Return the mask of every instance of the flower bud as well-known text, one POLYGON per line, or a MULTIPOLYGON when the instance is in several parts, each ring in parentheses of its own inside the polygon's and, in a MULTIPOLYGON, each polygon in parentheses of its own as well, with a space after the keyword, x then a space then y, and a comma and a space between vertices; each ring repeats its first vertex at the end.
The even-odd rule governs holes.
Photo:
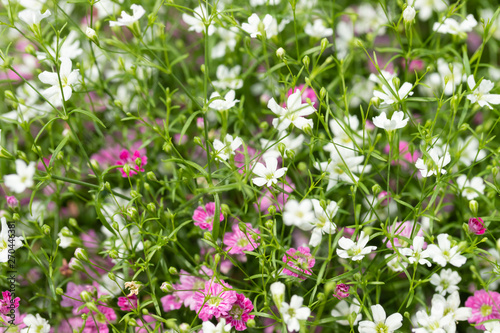
POLYGON ((279 310, 284 300, 285 289, 285 285, 281 282, 278 281, 271 284, 270 289, 272 296, 272 298, 274 302, 279 310))
MULTIPOLYGON (((265 222, 265 227, 270 230, 272 229, 274 222, 273 224, 273 220, 269 220, 265 222)), ((270 206, 273 207, 275 206, 270 206)))
POLYGON ((89 27, 87 27, 85 33, 87 37, 88 38, 98 46, 100 46, 100 43, 97 34, 95 30, 89 27))
POLYGON ((193 138, 193 142, 197 145, 203 148, 204 148, 203 143, 200 137, 196 136, 193 138))
POLYGON ((176 267, 172 266, 170 267, 169 268, 169 273, 172 275, 177 275, 178 273, 178 269, 177 271, 176 267))
POLYGON ((470 233, 477 235, 481 235, 485 233, 486 232, 486 228, 482 219, 478 217, 478 218, 472 217, 474 218, 470 218, 468 222, 468 228, 470 233))
POLYGON ((109 257, 113 259, 119 259, 119 254, 117 250, 115 249, 113 249, 109 251, 109 257))
POLYGON ((381 186, 378 184, 376 184, 372 186, 372 191, 374 195, 375 195, 379 194, 382 190, 381 186))
POLYGON ((153 181, 157 181, 157 179, 154 173, 155 172, 149 171, 146 175, 148 180, 153 181))
POLYGON ((80 295, 81 300, 85 301, 83 302, 88 302, 92 301, 93 298, 92 297, 91 293, 85 290, 81 292, 80 295))
POLYGON ((370 101, 371 104, 378 108, 380 105, 380 98, 378 97, 372 97, 370 101))
POLYGON ((247 322, 247 326, 248 328, 252 328, 255 327, 256 323, 254 319, 249 319, 247 322))
POLYGON ((302 61, 305 67, 308 68, 310 64, 310 60, 309 55, 308 57, 307 55, 303 57, 302 61))
POLYGON ((173 289, 173 287, 171 283, 167 282, 163 282, 160 288, 163 292, 167 293, 172 291, 173 289))
POLYGON ((323 100, 326 96, 326 91, 325 87, 322 87, 320 90, 319 95, 321 100, 323 100))
POLYGON ((108 278, 112 281, 116 281, 116 277, 114 273, 110 272, 108 274, 108 278))
POLYGON ((209 232, 205 232, 203 238, 204 236, 204 239, 209 241, 213 241, 213 238, 211 233, 209 232))
POLYGON ((150 211, 154 213, 155 211, 156 213, 156 205, 152 202, 147 204, 147 209, 150 211))
POLYGON ((321 53, 323 53, 326 49, 328 46, 328 40, 327 38, 323 38, 321 41, 321 53))
POLYGON ((81 248, 77 248, 75 251, 74 256, 78 259, 84 262, 87 262, 88 260, 88 255, 85 249, 81 248))
POLYGON ((85 272, 85 269, 81 261, 76 258, 71 258, 71 259, 68 265, 69 265, 69 268, 74 271, 80 271, 85 272))
POLYGON ((478 214, 478 202, 476 200, 472 200, 470 201, 469 202, 469 207, 471 211, 473 216, 477 216, 478 214))
POLYGON ((260 123, 259 126, 261 129, 265 130, 269 128, 269 126, 268 122, 264 121, 260 123))
POLYGON ((51 231, 51 229, 49 225, 45 224, 42 226, 42 230, 45 235, 49 235, 51 231))
POLYGON ((276 213, 276 207, 274 205, 270 205, 272 206, 269 206, 268 210, 269 214, 273 215, 273 217, 276 213))
POLYGON ((405 22, 406 23, 411 24, 414 20, 416 13, 416 12, 413 6, 408 5, 403 12, 403 18, 405 22))
POLYGON ((337 284, 333 296, 339 299, 340 300, 349 296, 350 295, 348 292, 350 287, 348 285, 341 283, 339 284, 337 284))
POLYGON ((286 52, 281 46, 278 50, 277 48, 276 55, 279 59, 283 59, 284 55, 285 57, 286 52))
POLYGON ((61 288, 56 288, 56 290, 55 290, 57 295, 62 295, 64 294, 64 290, 61 288))

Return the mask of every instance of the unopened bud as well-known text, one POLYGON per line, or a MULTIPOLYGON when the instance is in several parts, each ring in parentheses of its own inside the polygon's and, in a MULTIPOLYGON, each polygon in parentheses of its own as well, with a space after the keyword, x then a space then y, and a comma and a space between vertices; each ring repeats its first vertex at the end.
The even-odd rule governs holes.
POLYGON ((80 294, 80 298, 85 302, 89 302, 93 300, 91 293, 87 291, 82 291, 80 294))
POLYGON ((204 148, 203 143, 200 137, 196 136, 193 138, 193 142, 197 145, 203 148, 204 148))
POLYGON ((167 282, 163 282, 160 288, 163 292, 168 293, 166 292, 171 292, 173 289, 173 287, 171 283, 167 282))
POLYGON ((69 265, 69 268, 74 271, 85 271, 84 267, 81 261, 76 258, 71 258, 71 259, 68 265, 69 265))
POLYGON ((150 211, 154 213, 155 211, 156 213, 156 205, 152 202, 147 204, 147 209, 150 211))
POLYGON ((44 224, 42 227, 42 230, 45 235, 49 235, 51 231, 51 229, 49 225, 44 224))
POLYGON ((276 207, 274 205, 270 205, 272 206, 269 206, 268 210, 269 214, 273 215, 273 217, 276 213, 276 207))
POLYGON ((278 50, 277 48, 276 55, 279 59, 283 59, 284 55, 285 57, 286 52, 281 46, 278 50))
POLYGON ((178 269, 177 271, 176 267, 172 266, 170 267, 169 268, 169 273, 172 275, 177 275, 178 273, 178 269))
POLYGON ((378 108, 380 105, 380 98, 378 97, 372 97, 370 101, 371 104, 378 108))
POLYGON ((157 179, 154 173, 155 172, 150 171, 148 172, 147 173, 147 179, 151 181, 157 181, 157 179))
POLYGON ((472 200, 470 201, 469 202, 469 207, 471 211, 473 216, 477 217, 478 215, 478 202, 476 200, 472 200))
POLYGON ((326 91, 325 87, 322 87, 320 90, 319 95, 321 100, 323 100, 326 96, 326 91))
POLYGON ((323 53, 326 49, 328 46, 328 40, 327 38, 323 38, 321 41, 321 53, 323 53))
POLYGON ((85 249, 81 248, 77 248, 75 251, 74 256, 78 259, 84 262, 87 262, 88 260, 88 255, 85 249))
POLYGON ((308 68, 310 64, 310 59, 307 55, 303 57, 302 61, 305 67, 308 68))

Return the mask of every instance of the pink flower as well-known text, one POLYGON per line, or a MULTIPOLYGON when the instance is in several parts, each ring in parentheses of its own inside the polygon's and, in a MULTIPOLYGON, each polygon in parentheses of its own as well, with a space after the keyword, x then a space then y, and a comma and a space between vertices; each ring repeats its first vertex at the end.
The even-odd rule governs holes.
MULTIPOLYGON (((470 296, 465 302, 465 306, 472 309, 472 314, 467 321, 472 324, 478 324, 488 320, 496 319, 500 319, 500 295, 498 292, 490 291, 489 293, 484 290, 479 290, 474 292, 474 296, 470 296)), ((475 327, 479 329, 485 330, 484 325, 480 325, 475 327)))
MULTIPOLYGON (((202 229, 207 229, 210 231, 212 230, 215 213, 215 202, 210 202, 205 205, 205 207, 199 206, 195 211, 193 215, 194 225, 198 226, 202 229)), ((221 211, 219 219, 220 222, 224 220, 224 217, 221 211)))
POLYGON ((470 232, 476 235, 481 235, 485 233, 486 229, 486 228, 482 219, 480 218, 470 218, 468 222, 468 224, 470 232))
MULTIPOLYGON (((130 168, 130 176, 136 175, 137 171, 144 172, 143 166, 147 164, 147 156, 141 156, 141 154, 137 149, 132 156, 127 149, 123 149, 119 156, 120 160, 116 161, 116 165, 124 165, 122 166, 128 165, 130 168), (136 160, 139 158, 141 162, 140 165, 136 164, 136 160)), ((128 176, 124 169, 125 168, 119 168, 120 172, 122 173, 122 177, 126 178, 128 176)))
POLYGON ((18 204, 18 200, 13 196, 6 196, 7 205, 12 208, 16 207, 18 204))
MULTIPOLYGON (((408 241, 403 238, 411 239, 416 236, 424 236, 423 230, 417 225, 414 226, 414 223, 407 221, 405 222, 397 222, 389 228, 388 232, 394 235, 393 241, 395 247, 408 247, 408 241), (418 229, 418 232, 414 232, 418 229), (413 235, 411 234, 413 230, 413 235)), ((393 246, 392 242, 386 238, 384 240, 388 248, 392 248, 393 246)))
POLYGON ((256 234, 260 233, 258 229, 253 229, 250 223, 246 223, 246 231, 244 232, 241 230, 238 224, 234 224, 232 227, 233 232, 229 232, 224 235, 224 243, 226 246, 225 251, 229 251, 229 254, 239 254, 244 255, 244 251, 254 251, 258 247, 260 243, 256 240, 255 241, 254 237, 260 238, 256 234))
POLYGON ((273 205, 279 213, 281 211, 287 201, 289 196, 293 191, 295 186, 289 177, 286 177, 287 182, 293 186, 288 185, 283 182, 280 182, 276 185, 284 192, 280 192, 273 194, 267 187, 263 192, 262 196, 259 198, 259 202, 254 204, 255 208, 259 209, 260 206, 260 211, 265 212, 273 205))
POLYGON ((218 283, 213 280, 206 281, 204 289, 195 293, 194 299, 196 303, 196 310, 200 319, 204 321, 210 320, 213 317, 217 318, 228 315, 229 311, 232 309, 233 305, 237 300, 237 293, 225 282, 221 281, 222 285, 218 283))
POLYGON ((333 296, 339 299, 340 300, 349 296, 350 295, 348 292, 350 287, 348 285, 341 283, 336 285, 335 294, 334 292, 333 296))
POLYGON ((250 299, 246 298, 243 294, 236 294, 237 299, 233 304, 227 315, 224 317, 228 323, 238 331, 242 331, 247 329, 246 324, 250 318, 252 320, 255 316, 249 314, 254 308, 252 303, 250 299))
POLYGON ((295 92, 296 88, 302 91, 301 97, 301 101, 303 104, 306 103, 308 98, 316 109, 318 106, 318 99, 313 89, 309 87, 308 87, 304 89, 305 85, 301 84, 302 85, 296 86, 295 90, 293 88, 289 90, 287 94, 287 98, 295 92))
POLYGON ((120 310, 129 312, 137 308, 138 301, 137 300, 137 296, 135 295, 133 295, 129 297, 118 297, 118 302, 117 304, 120 308, 120 310))
MULTIPOLYGON (((291 248, 287 251, 282 260, 286 263, 286 265, 305 274, 310 275, 312 274, 311 268, 315 265, 315 261, 314 257, 310 253, 310 249, 305 246, 299 246, 297 249, 291 248)), ((298 274, 286 268, 283 271, 284 274, 296 277, 300 277, 298 274)), ((305 277, 301 276, 300 279, 305 279, 305 277)))
POLYGON ((180 284, 176 284, 173 286, 176 291, 174 292, 176 297, 178 297, 184 304, 184 306, 190 308, 190 310, 194 311, 196 307, 196 302, 194 298, 196 292, 205 289, 205 280, 201 278, 194 276, 183 270, 180 270, 180 284))
POLYGON ((0 313, 6 315, 10 313, 10 312, 14 313, 15 309, 19 308, 20 297, 16 297, 15 299, 12 299, 10 291, 4 291, 3 293, 2 291, 3 300, 0 300, 0 313))
POLYGON ((167 295, 161 298, 161 301, 164 311, 167 312, 175 310, 180 309, 183 303, 178 295, 178 293, 174 292, 173 294, 169 295, 167 295))

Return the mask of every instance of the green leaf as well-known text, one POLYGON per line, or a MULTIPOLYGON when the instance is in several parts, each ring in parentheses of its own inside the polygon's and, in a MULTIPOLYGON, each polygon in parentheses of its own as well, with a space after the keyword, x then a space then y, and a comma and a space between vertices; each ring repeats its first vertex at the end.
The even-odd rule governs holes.
POLYGON ((67 115, 70 115, 75 112, 83 114, 89 117, 95 121, 104 128, 106 128, 106 127, 103 122, 92 113, 88 111, 80 109, 74 109, 67 115))

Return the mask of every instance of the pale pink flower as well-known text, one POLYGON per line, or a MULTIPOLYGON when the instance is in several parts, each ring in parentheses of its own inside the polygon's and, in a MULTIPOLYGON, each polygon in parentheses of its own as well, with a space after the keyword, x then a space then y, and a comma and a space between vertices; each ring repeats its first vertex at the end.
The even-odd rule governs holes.
MULTIPOLYGON (((311 269, 315 264, 315 258, 311 255, 309 247, 304 246, 300 246, 296 249, 290 248, 283 257, 282 261, 286 263, 287 267, 300 271, 304 274, 309 275, 313 274, 311 269)), ((296 277, 300 276, 296 273, 286 268, 282 270, 284 274, 296 277)), ((305 279, 304 275, 299 277, 302 279, 305 279)))
POLYGON ((213 317, 218 318, 222 316, 227 316, 232 308, 234 303, 237 301, 237 293, 225 282, 221 281, 221 284, 216 282, 213 279, 205 282, 205 288, 201 291, 196 292, 194 297, 196 309, 199 318, 204 321, 210 320, 213 317))
MULTIPOLYGON (((195 211, 193 215, 194 225, 198 226, 204 230, 208 229, 210 231, 212 230, 215 213, 215 202, 210 202, 203 206, 199 206, 195 211)), ((221 222, 225 219, 221 211, 220 213, 219 222, 221 222)))
POLYGON ((117 304, 120 308, 120 310, 129 312, 134 310, 137 306, 138 302, 137 297, 136 295, 133 295, 129 297, 118 297, 118 301, 117 304))
POLYGON ((172 293, 174 294, 167 295, 161 298, 160 300, 164 311, 167 312, 175 310, 180 309, 183 304, 183 302, 181 301, 177 292, 172 293))
POLYGON ((252 228, 251 224, 246 223, 246 230, 245 232, 241 230, 238 224, 234 224, 232 227, 232 232, 229 232, 224 235, 224 243, 226 246, 225 251, 229 251, 228 254, 236 254, 245 255, 243 251, 254 251, 260 244, 258 241, 259 236, 255 235, 261 232, 257 229, 252 228), (257 240, 253 238, 257 236, 257 240))
POLYGON ((193 311, 196 307, 196 302, 194 298, 196 292, 204 289, 206 280, 192 275, 182 269, 180 272, 180 284, 176 284, 173 286, 176 291, 174 292, 176 297, 178 297, 184 304, 184 306, 189 308, 193 311))

